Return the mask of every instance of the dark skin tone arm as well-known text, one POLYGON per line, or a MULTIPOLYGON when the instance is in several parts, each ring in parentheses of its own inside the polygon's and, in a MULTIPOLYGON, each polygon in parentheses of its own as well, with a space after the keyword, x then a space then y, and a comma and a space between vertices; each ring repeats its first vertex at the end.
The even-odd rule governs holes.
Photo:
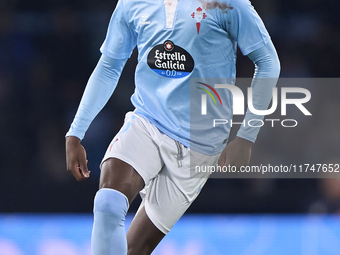
POLYGON ((68 136, 70 137, 66 137, 65 145, 66 149, 66 159, 67 171, 68 171, 75 177, 77 181, 82 181, 88 179, 90 175, 90 171, 88 169, 87 164, 86 153, 85 149, 80 143, 80 139, 76 137, 72 136, 68 136))
POLYGON ((251 141, 238 137, 237 137, 232 141, 230 142, 222 152, 218 162, 218 165, 222 167, 223 166, 229 166, 229 165, 238 167, 249 165, 250 160, 251 156, 251 151, 253 143, 251 141))

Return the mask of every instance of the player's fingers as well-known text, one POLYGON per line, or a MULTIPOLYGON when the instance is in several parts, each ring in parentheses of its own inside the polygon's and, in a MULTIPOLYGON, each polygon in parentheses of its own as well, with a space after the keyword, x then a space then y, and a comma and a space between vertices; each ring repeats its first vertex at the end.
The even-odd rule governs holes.
POLYGON ((87 171, 83 172, 84 176, 88 178, 90 175, 91 171, 87 169, 89 168, 87 166, 88 160, 86 160, 86 170, 87 171))
POLYGON ((225 165, 228 166, 229 166, 229 165, 237 168, 238 170, 241 166, 245 165, 241 163, 243 162, 239 160, 234 158, 235 157, 228 158, 230 157, 228 157, 225 162, 225 165))
POLYGON ((69 160, 67 167, 67 171, 69 171, 74 177, 77 181, 81 181, 81 180, 85 179, 79 167, 80 167, 79 159, 76 158, 78 157, 76 157, 71 160, 69 160))
POLYGON ((71 171, 71 173, 77 181, 81 181, 84 177, 82 175, 79 170, 79 166, 78 162, 75 162, 72 166, 70 170, 68 170, 70 173, 71 171))
POLYGON ((86 151, 84 147, 80 145, 77 149, 76 158, 75 156, 77 164, 76 165, 76 169, 74 177, 79 181, 81 181, 87 179, 89 176, 90 171, 88 170, 87 166, 86 151))
POLYGON ((221 167, 225 165, 226 158, 225 155, 222 154, 219 159, 218 162, 218 166, 220 166, 221 167))
POLYGON ((90 176, 91 170, 90 172, 87 168, 87 170, 79 169, 81 170, 81 174, 86 178, 89 178, 90 176))
POLYGON ((79 163, 78 167, 79 171, 82 176, 82 177, 89 178, 90 174, 90 170, 89 172, 87 165, 88 160, 86 158, 85 160, 81 160, 79 163))
POLYGON ((224 166, 227 159, 227 151, 226 150, 222 151, 222 152, 218 161, 218 166, 222 167, 224 166))

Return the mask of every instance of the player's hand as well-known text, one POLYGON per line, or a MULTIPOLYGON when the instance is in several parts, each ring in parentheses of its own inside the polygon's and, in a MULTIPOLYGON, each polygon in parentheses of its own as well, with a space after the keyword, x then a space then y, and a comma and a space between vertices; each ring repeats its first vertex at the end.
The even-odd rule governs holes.
POLYGON ((65 145, 66 147, 66 161, 67 171, 71 172, 74 177, 75 177, 77 181, 81 181, 85 180, 90 177, 90 172, 88 169, 87 164, 86 153, 85 149, 80 143, 80 139, 76 137, 72 136, 68 136, 70 137, 66 137, 66 141, 65 145))
POLYGON ((222 167, 231 165, 232 166, 236 166, 238 169, 242 166, 250 165, 249 164, 251 156, 251 151, 253 143, 249 141, 239 137, 237 137, 232 141, 230 142, 222 152, 218 162, 218 165, 222 167))

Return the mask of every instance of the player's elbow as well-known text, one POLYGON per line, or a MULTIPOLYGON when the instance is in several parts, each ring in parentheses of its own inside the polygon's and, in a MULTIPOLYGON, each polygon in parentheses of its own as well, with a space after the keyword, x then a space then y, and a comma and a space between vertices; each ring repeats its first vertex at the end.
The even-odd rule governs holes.
POLYGON ((281 68, 280 60, 279 59, 277 54, 272 54, 266 57, 268 58, 262 62, 262 64, 261 69, 264 70, 265 73, 263 75, 264 77, 273 78, 278 78, 280 74, 281 68))
POLYGON ((281 70, 281 66, 280 61, 277 55, 275 58, 272 58, 271 68, 273 77, 279 77, 281 70))

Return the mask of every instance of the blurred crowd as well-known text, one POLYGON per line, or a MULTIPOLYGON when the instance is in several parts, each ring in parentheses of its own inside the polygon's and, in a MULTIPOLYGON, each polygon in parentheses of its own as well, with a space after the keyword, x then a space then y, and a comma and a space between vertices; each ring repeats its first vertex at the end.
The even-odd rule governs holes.
MULTIPOLYGON (((18 0, 0 0, 0 139, 1 143, 0 164, 0 189, 1 193, 0 212, 91 212, 94 195, 98 187, 100 161, 111 139, 123 123, 124 114, 133 108, 129 99, 134 90, 133 79, 137 53, 133 53, 125 68, 116 91, 107 105, 91 125, 83 142, 88 154, 91 177, 88 181, 79 184, 65 169, 64 137, 74 116, 88 78, 100 57, 99 48, 104 39, 108 23, 117 1, 41 0, 28 1, 18 0)), ((335 78, 339 76, 340 64, 340 21, 337 16, 337 1, 306 0, 288 1, 252 0, 253 4, 265 23, 279 54, 282 69, 280 77, 295 78, 335 78)), ((199 213, 330 213, 340 212, 340 179, 211 179, 189 211, 199 213)), ((340 92, 340 86, 321 86, 319 81, 316 86, 311 87, 312 99, 309 105, 314 117, 303 118, 299 128, 290 130, 263 128, 253 149, 252 164, 269 163, 274 164, 289 163, 340 163, 340 136, 338 132, 340 102, 337 97, 340 92)), ((237 66, 237 77, 251 77, 254 69, 252 62, 239 54, 237 66)), ((132 210, 136 210, 137 200, 132 206, 132 210)))

